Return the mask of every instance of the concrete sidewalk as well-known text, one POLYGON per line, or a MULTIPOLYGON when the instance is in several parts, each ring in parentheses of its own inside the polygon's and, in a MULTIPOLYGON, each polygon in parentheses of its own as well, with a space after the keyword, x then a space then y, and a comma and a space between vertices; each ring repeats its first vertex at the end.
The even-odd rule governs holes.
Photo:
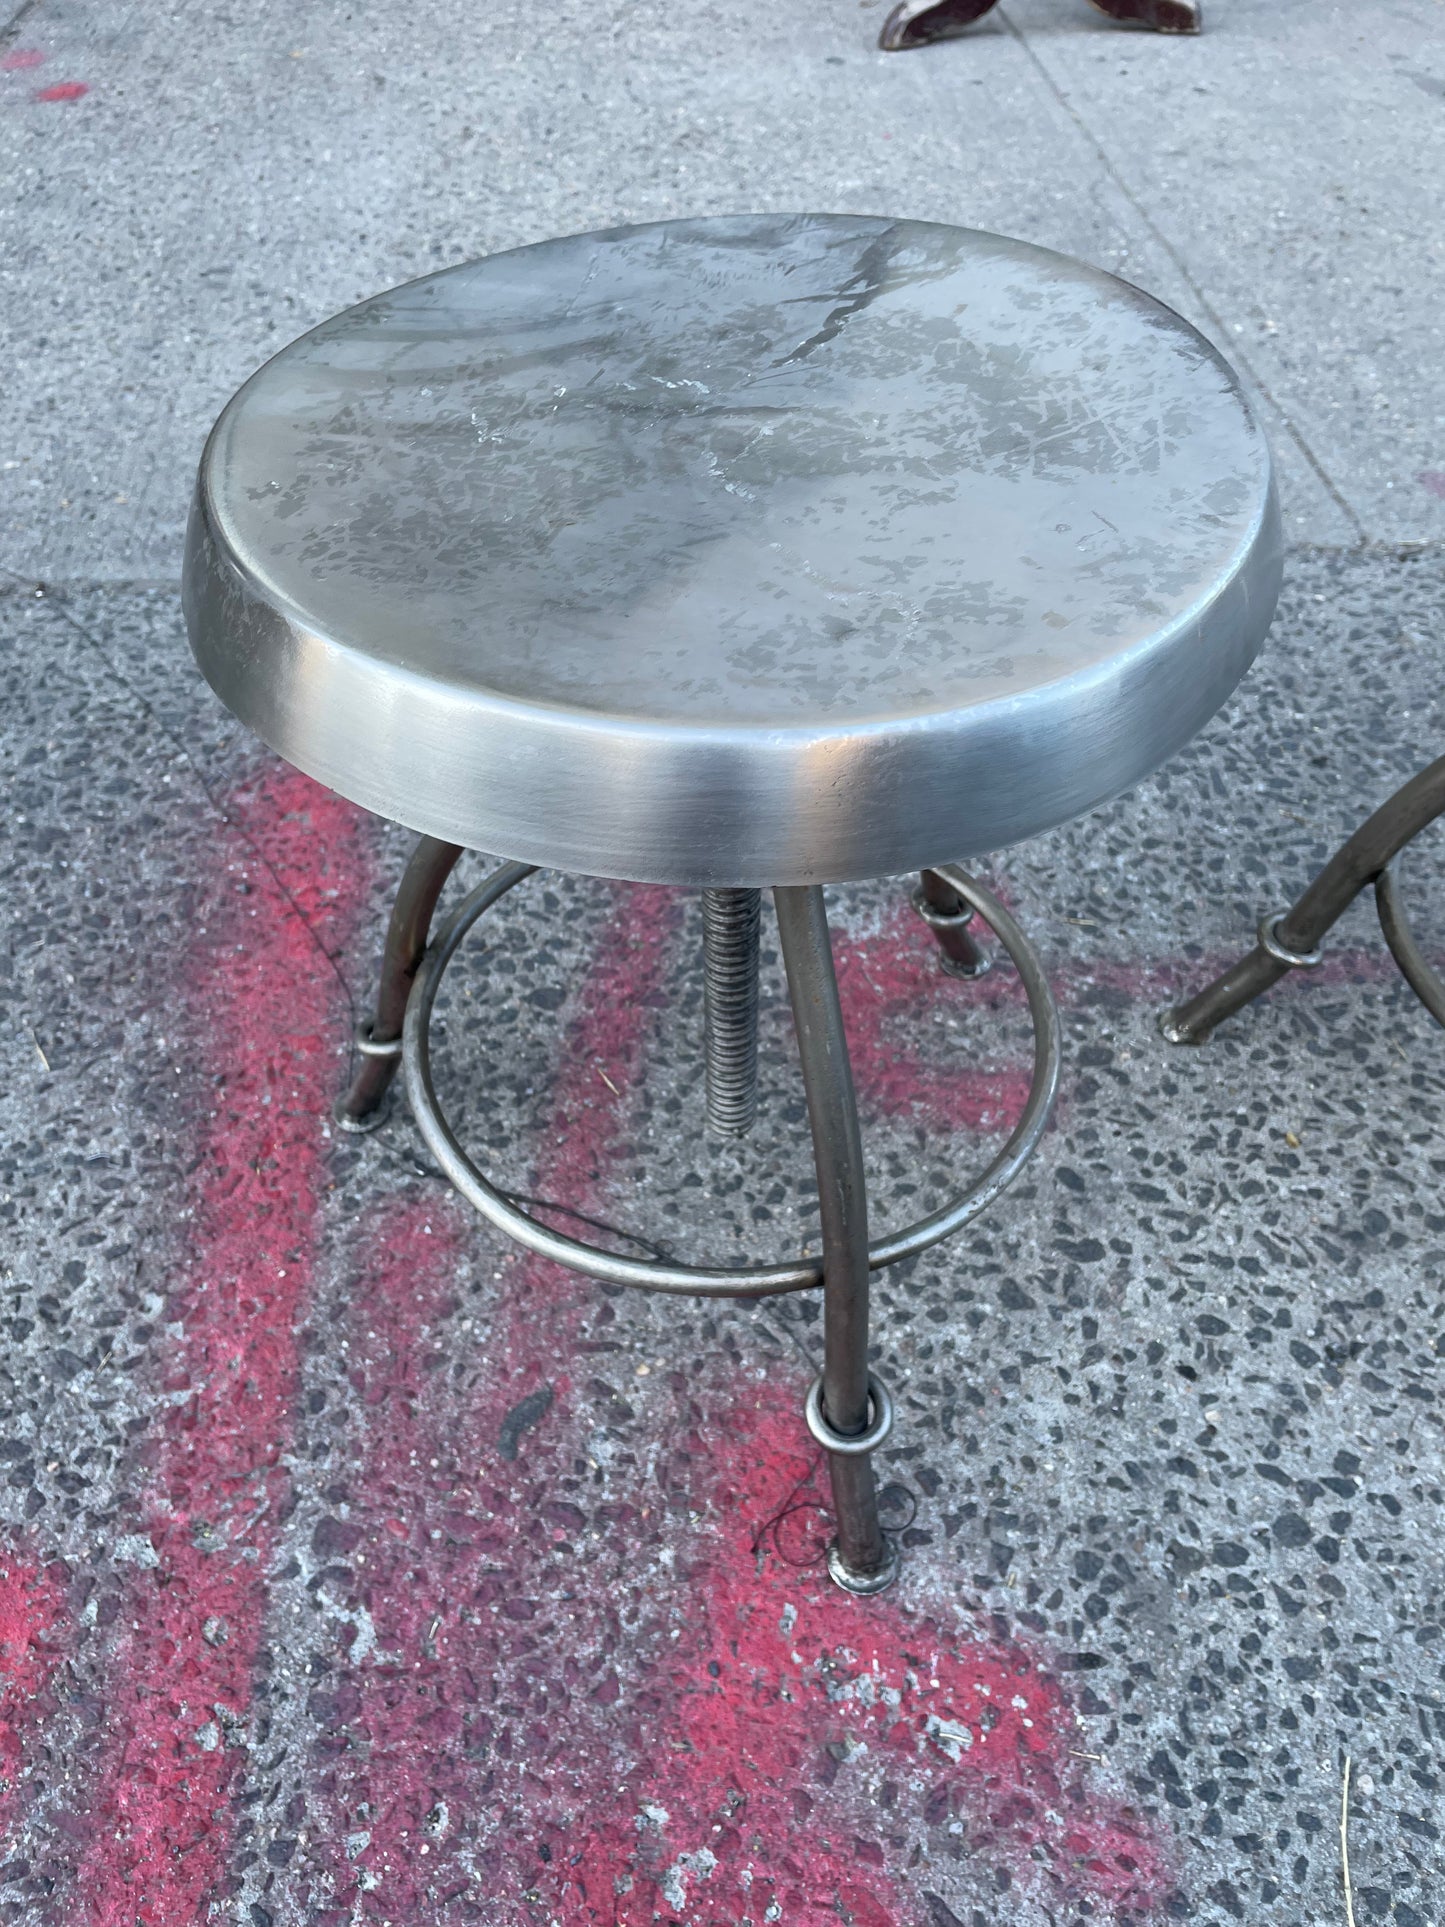
POLYGON ((1445 526, 1445 450, 1440 388, 1445 252, 1437 209, 1445 158, 1445 35, 1439 0, 1278 5, 1278 0, 1218 0, 1204 36, 1188 42, 1119 31, 1078 0, 1010 0, 965 40, 903 58, 873 51, 882 2, 613 9, 563 0, 540 15, 510 0, 473 13, 425 1, 404 11, 265 5, 231 15, 199 0, 126 5, 43 0, 20 21, 7 55, 46 58, 0 75, 0 178, 16 184, 0 208, 0 272, 13 360, 0 402, 0 563, 57 579, 173 579, 188 476, 207 426, 238 381, 294 334, 361 296, 444 263, 564 231, 684 213, 813 206, 944 219, 1014 233, 1096 260, 1169 300, 1229 348, 1265 391, 1295 539, 1319 543, 1435 541, 1445 526), (36 99, 69 83, 90 89, 81 99, 36 99))
MULTIPOLYGON (((37 3, 0 44, 1 579, 7 910, 0 960, 0 1317, 0 1919, 56 1927, 343 1922, 1074 1927, 1080 1921, 1343 1922, 1338 1816, 1346 1757, 1356 1920, 1445 1923, 1441 1362, 1445 1053, 1359 907, 1316 974, 1286 984, 1197 1053, 1165 1048, 1155 1013, 1238 949, 1362 815, 1439 748, 1445 428, 1440 345, 1445 9, 1435 0, 1310 7, 1218 0, 1198 41, 1121 34, 1076 0, 1013 0, 966 40, 905 57, 872 51, 882 5, 525 10, 37 3), (452 1200, 404 1116, 371 1140, 336 1140, 326 1120, 407 839, 280 768, 225 717, 190 669, 173 586, 189 481, 209 420, 260 358, 343 303, 444 262, 571 228, 685 212, 812 205, 994 226, 1090 257, 1173 301, 1255 379, 1279 457, 1293 547, 1284 608, 1261 666, 1191 751, 1137 793, 989 867, 1049 958, 1069 1033, 1064 1101, 1036 1166, 966 1239, 889 1274, 879 1289, 880 1364, 902 1407, 886 1473, 908 1565, 882 1602, 846 1601, 820 1574, 817 1477, 797 1415, 818 1342, 815 1305, 682 1306, 603 1291, 508 1250, 452 1200)), ((769 963, 763 1127, 738 1154, 701 1143, 697 912, 667 895, 546 878, 479 934, 445 1009, 449 1092, 471 1142, 513 1184, 676 1249, 761 1256, 808 1239, 815 1211, 783 987, 769 963)), ((967 987, 939 976, 900 883, 832 893, 879 1220, 915 1215, 987 1158, 1022 1097, 1027 1035, 1007 972, 967 987)), ((1405 869, 1422 936, 1445 950, 1445 839, 1425 837, 1405 869)))

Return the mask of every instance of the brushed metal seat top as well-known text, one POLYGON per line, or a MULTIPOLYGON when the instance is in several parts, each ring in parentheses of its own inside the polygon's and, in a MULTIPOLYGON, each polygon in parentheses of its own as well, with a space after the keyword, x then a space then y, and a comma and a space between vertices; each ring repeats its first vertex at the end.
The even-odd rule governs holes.
POLYGON ((283 757, 364 806, 451 841, 572 871, 693 885, 816 882, 883 874, 994 849, 1067 819, 1137 781, 1185 742, 1229 694, 1261 645, 1280 585, 1280 532, 1266 441, 1224 358, 1180 317, 1128 284, 1058 254, 973 230, 854 216, 750 216, 668 222, 554 240, 450 269, 362 302, 281 351, 232 398, 206 444, 188 541, 184 598, 195 655, 216 692, 283 757))

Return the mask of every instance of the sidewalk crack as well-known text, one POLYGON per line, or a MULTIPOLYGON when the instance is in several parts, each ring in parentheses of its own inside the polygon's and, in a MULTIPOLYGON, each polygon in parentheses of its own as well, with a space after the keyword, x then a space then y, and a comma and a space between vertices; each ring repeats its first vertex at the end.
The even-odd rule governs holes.
POLYGON ((1221 339, 1248 374, 1251 383, 1277 415, 1297 449, 1356 536, 1357 546, 1368 547, 1370 538, 1361 517, 1343 493, 1295 421, 1259 373, 1247 353, 1235 345, 1227 323, 1196 278, 1184 256, 1119 171, 1105 145, 1051 73, 1025 33, 1014 21, 1006 8, 1000 7, 997 15, 1065 113, 1093 149, 1112 184, 1133 209, 1159 246, 1163 249, 1221 339))
POLYGON ((20 28, 26 19, 39 4, 39 0, 23 0, 21 4, 0 27, 0 47, 4 47, 17 36, 20 28))

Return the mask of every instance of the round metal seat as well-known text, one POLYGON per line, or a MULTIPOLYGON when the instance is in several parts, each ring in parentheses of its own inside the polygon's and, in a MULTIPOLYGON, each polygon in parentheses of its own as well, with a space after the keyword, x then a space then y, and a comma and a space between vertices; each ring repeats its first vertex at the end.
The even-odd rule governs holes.
POLYGON ((829 1569, 854 1592, 887 1585, 898 1556, 879 1524, 871 1461, 894 1409, 867 1362, 869 1273, 957 1231, 1011 1181, 1043 1133, 1059 1076, 1059 1027, 1039 960, 1006 909, 953 860, 1033 835, 1130 786, 1186 741, 1230 693, 1263 641, 1280 583, 1280 531, 1267 445, 1228 365, 1191 326, 1138 290, 1066 257, 980 232, 865 217, 761 216, 673 222, 556 240, 450 270, 366 301, 283 350, 226 407, 204 451, 187 549, 184 599, 195 655, 220 697, 288 760, 357 802, 423 832, 397 897, 360 1068, 336 1114, 349 1130, 374 1126, 399 1064, 425 1140, 463 1195, 504 1230, 564 1264, 655 1290, 755 1296, 823 1287, 824 1368, 806 1403, 807 1426, 828 1454, 838 1526, 829 1569), (474 921, 540 866, 704 890, 708 1121, 720 1133, 745 1133, 755 1108, 760 889, 773 888, 818 1171, 823 1253, 725 1270, 621 1257, 541 1224, 475 1167, 442 1115, 431 1079, 428 1027, 441 979, 474 921), (1034 1087, 1011 1135, 972 1188, 920 1223, 870 1242, 859 1129, 821 884, 920 870, 915 903, 956 976, 987 968, 971 922, 980 915, 1021 973, 1035 1027, 1034 1087), (427 942, 439 896, 463 846, 507 858, 427 942))
POLYGON ((226 703, 288 760, 359 803, 436 837, 551 867, 664 884, 769 886, 878 876, 996 849, 1074 816, 1148 774, 1212 715, 1259 649, 1278 591, 1280 546, 1267 447, 1229 368, 1197 331, 1139 290, 1058 254, 974 231, 869 218, 763 216, 675 222, 557 240, 449 270, 361 303, 280 352, 227 405, 204 453, 188 552, 186 603, 200 666, 226 703))

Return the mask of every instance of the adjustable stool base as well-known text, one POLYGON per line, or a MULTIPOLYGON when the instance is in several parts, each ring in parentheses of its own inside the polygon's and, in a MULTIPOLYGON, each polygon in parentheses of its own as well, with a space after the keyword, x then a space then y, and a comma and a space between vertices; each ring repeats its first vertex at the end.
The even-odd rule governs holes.
MULTIPOLYGON (((981 956, 963 927, 977 915, 992 929, 1023 979, 1034 1029, 1034 1071, 1029 1097, 1009 1138, 972 1188, 924 1220, 870 1242, 857 1112, 822 890, 811 886, 780 886, 773 893, 799 1048, 817 1171, 823 1247, 822 1256, 728 1268, 625 1257, 544 1226, 483 1175, 459 1143, 436 1098, 430 1062, 430 1020, 443 978, 467 932, 489 908, 536 871, 534 865, 504 863, 457 905, 423 953, 429 916, 458 852, 424 837, 401 886, 384 957, 377 1019, 358 1038, 364 1061, 337 1114, 345 1129, 371 1130, 399 1060, 417 1127, 446 1176, 472 1206, 511 1237, 551 1260, 606 1281, 674 1295, 756 1298, 821 1287, 824 1294, 824 1366, 804 1405, 807 1427, 828 1458, 838 1534, 827 1554, 829 1575, 845 1590, 869 1595, 890 1585, 899 1567, 898 1548, 880 1526, 871 1457, 893 1426, 893 1401, 868 1366, 870 1273, 940 1242, 976 1217, 1016 1176, 1041 1138, 1056 1095, 1061 1054, 1057 1013, 1040 961, 1009 912, 981 885, 953 864, 924 873, 923 889, 939 921, 928 919, 949 957, 960 940, 981 956), (399 1042, 384 1022, 405 987, 405 1013, 399 1042)), ((710 961, 727 1030, 709 1035, 709 1065, 724 1096, 750 1095, 731 1075, 755 1048, 754 1006, 738 962, 756 954, 756 910, 714 894, 710 961)))

